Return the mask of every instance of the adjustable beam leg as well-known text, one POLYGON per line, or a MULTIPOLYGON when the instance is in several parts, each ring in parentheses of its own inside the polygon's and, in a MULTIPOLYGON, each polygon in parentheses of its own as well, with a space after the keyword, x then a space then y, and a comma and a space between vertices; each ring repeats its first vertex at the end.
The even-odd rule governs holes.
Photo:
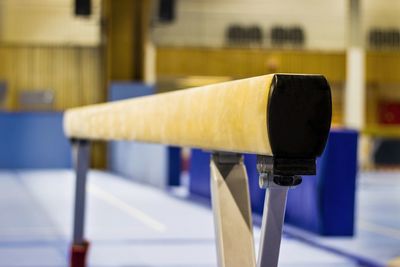
POLYGON ((306 161, 306 164, 301 160, 290 161, 286 160, 286 166, 278 166, 282 168, 280 175, 274 173, 277 171, 274 167, 274 160, 272 157, 264 156, 257 156, 257 168, 260 174, 259 180, 260 184, 260 187, 266 189, 261 232, 259 252, 258 256, 257 267, 277 267, 278 265, 279 256, 286 205, 288 190, 300 184, 302 180, 301 176, 293 175, 293 170, 299 173, 313 174, 315 161, 306 161))
POLYGON ((265 199, 262 223, 261 236, 258 258, 258 267, 274 267, 278 266, 279 253, 282 235, 284 217, 288 190, 288 187, 282 186, 274 187, 267 188, 265 199))
POLYGON ((224 153, 214 153, 211 160, 211 189, 217 247, 218 263, 218 267, 255 267, 254 243, 253 238, 252 224, 250 203, 249 192, 246 169, 241 155, 224 153))
POLYGON ((76 178, 75 191, 74 214, 73 239, 70 255, 70 267, 86 267, 86 259, 89 243, 84 238, 85 207, 87 174, 89 166, 89 160, 90 143, 85 140, 73 140, 73 161, 76 178))

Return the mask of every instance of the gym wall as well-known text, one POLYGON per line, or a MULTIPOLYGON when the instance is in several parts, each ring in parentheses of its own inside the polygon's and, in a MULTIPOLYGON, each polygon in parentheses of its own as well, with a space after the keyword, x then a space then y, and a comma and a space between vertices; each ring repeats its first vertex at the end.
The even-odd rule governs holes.
MULTIPOLYGON (((155 40, 158 45, 167 46, 195 46, 220 47, 225 44, 225 33, 229 25, 236 24, 245 26, 258 25, 266 32, 276 25, 287 26, 300 25, 305 31, 306 39, 305 48, 320 50, 345 50, 347 43, 347 22, 348 0, 329 1, 307 0, 302 1, 290 0, 249 0, 245 1, 237 0, 220 0, 216 1, 210 0, 176 0, 176 17, 173 23, 155 25, 154 33, 155 40), (287 10, 288 5, 292 8, 287 10)), ((378 1, 372 0, 362 0, 362 6, 364 35, 366 40, 368 31, 373 27, 385 27, 400 28, 400 22, 398 18, 399 2, 387 0, 378 1)))
POLYGON ((277 24, 285 26, 299 25, 306 29, 307 48, 324 49, 343 49, 345 45, 344 29, 346 24, 344 9, 347 1, 343 0, 335 1, 329 1, 307 0, 303 1, 289 0, 278 1, 276 0, 249 0, 245 1, 237 0, 204 0, 200 1, 194 0, 176 0, 176 17, 175 22, 167 25, 162 24, 155 28, 154 34, 156 43, 160 45, 198 46, 217 47, 224 45, 225 41, 225 32, 229 25, 234 24, 238 24, 246 26, 255 25, 259 25, 264 31, 277 24), (289 5, 291 10, 286 10, 289 5))
POLYGON ((101 14, 100 0, 92 1, 93 10, 92 15, 84 18, 75 16, 73 0, 46 0, 42 1, 28 0, 21 1, 7 0, 1 0, 0 7, 0 80, 5 81, 7 85, 7 95, 5 107, 8 110, 18 110, 18 99, 21 91, 40 90, 47 89, 53 91, 55 102, 53 108, 59 110, 76 106, 97 103, 105 100, 103 60, 101 45, 101 35, 100 18, 101 14))

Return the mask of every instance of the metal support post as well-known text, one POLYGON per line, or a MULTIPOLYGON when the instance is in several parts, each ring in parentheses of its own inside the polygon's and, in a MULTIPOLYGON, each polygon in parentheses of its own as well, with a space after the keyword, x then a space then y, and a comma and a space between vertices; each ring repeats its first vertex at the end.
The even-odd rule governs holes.
POLYGON ((274 267, 278 266, 279 255, 284 219, 288 190, 291 186, 295 186, 301 183, 301 177, 297 176, 287 176, 275 175, 273 172, 273 158, 262 156, 258 158, 257 167, 260 173, 260 187, 266 189, 266 194, 265 198, 261 232, 259 252, 258 256, 257 267, 274 267))
POLYGON ((213 153, 211 160, 211 190, 217 248, 218 262, 218 267, 255 267, 256 264, 255 259, 252 223, 250 201, 248 183, 248 179, 242 155, 230 153, 213 153))
POLYGON ((277 266, 279 257, 280 247, 282 235, 284 216, 285 212, 288 189, 287 187, 283 187, 279 188, 271 188, 267 189, 265 199, 262 223, 261 235, 259 251, 258 258, 258 267, 270 267, 277 266))
POLYGON ((90 143, 85 140, 72 140, 73 148, 73 161, 76 178, 75 191, 74 214, 73 239, 73 242, 71 250, 70 267, 82 267, 86 266, 86 256, 89 244, 84 238, 85 207, 87 174, 89 167, 89 159, 90 143))

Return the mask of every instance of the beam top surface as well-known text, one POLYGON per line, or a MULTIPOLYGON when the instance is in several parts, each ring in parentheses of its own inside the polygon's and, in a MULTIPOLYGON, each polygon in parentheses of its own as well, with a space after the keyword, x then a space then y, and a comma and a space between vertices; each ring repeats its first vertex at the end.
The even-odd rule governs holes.
POLYGON ((103 140, 129 140, 141 142, 167 144, 165 145, 194 147, 212 151, 222 151, 277 156, 283 158, 314 158, 322 153, 330 128, 332 108, 330 88, 325 78, 319 75, 275 74, 262 76, 210 85, 206 86, 120 101, 70 109, 64 113, 64 130, 67 137, 74 139, 103 140))

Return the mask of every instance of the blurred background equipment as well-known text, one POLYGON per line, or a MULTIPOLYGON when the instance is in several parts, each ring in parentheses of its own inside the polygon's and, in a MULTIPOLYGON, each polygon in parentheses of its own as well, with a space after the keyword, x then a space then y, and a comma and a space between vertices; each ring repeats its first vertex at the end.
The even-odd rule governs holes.
POLYGON ((271 30, 271 44, 274 46, 285 46, 290 45, 300 47, 298 46, 304 45, 305 40, 305 36, 303 28, 299 26, 290 27, 290 28, 279 26, 274 26, 271 30))
POLYGON ((19 108, 20 110, 39 111, 50 111, 54 109, 55 96, 54 95, 53 90, 49 89, 40 90, 34 89, 36 90, 23 90, 20 92, 19 101, 19 108))
POLYGON ((263 35, 263 31, 260 26, 254 25, 249 27, 245 27, 238 25, 233 24, 228 27, 226 33, 227 44, 229 45, 238 46, 262 46, 263 44, 264 39, 263 35))
POLYGON ((175 20, 175 16, 176 10, 175 12, 176 6, 176 1, 174 0, 159 0, 159 4, 158 15, 159 22, 166 23, 171 23, 175 20))
POLYGON ((374 28, 369 31, 369 40, 368 38, 370 48, 373 49, 399 49, 400 47, 400 30, 391 28, 386 29, 380 28, 374 28))
POLYGON ((75 15, 80 16, 87 16, 91 15, 92 10, 91 1, 92 0, 75 0, 75 15))
POLYGON ((0 81, 0 110, 1 110, 5 109, 5 105, 7 96, 7 86, 5 82, 4 81, 0 81))

